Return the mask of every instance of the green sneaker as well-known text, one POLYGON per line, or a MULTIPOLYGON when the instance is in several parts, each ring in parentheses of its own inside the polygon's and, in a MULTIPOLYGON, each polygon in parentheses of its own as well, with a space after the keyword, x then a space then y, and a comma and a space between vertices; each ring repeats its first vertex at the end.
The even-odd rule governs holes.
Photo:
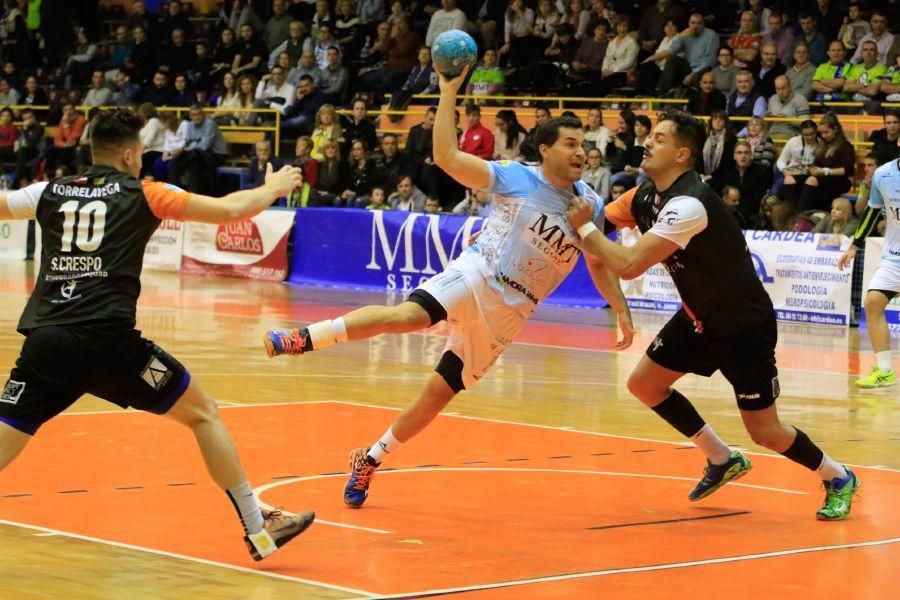
POLYGON ((845 467, 848 475, 843 479, 835 479, 823 482, 826 493, 824 504, 816 514, 817 520, 830 521, 845 520, 849 515, 854 493, 862 486, 856 476, 849 468, 845 467))
POLYGON ((878 366, 874 366, 867 377, 859 378, 854 384, 858 387, 866 389, 892 386, 896 384, 896 376, 893 369, 887 371, 881 370, 878 366))
POLYGON ((696 501, 708 496, 730 481, 736 480, 742 477, 752 469, 752 463, 738 451, 732 451, 728 461, 722 465, 714 465, 708 462, 707 466, 704 470, 704 475, 702 479, 690 493, 688 497, 689 501, 696 501))

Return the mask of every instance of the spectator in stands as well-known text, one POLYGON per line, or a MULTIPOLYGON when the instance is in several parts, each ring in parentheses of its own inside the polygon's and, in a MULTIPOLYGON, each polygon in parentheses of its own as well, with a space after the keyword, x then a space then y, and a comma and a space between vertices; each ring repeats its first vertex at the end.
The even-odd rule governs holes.
POLYGON ((18 91, 11 87, 11 85, 8 79, 4 77, 0 77, 0 106, 13 106, 18 105, 20 96, 18 91))
POLYGON ((112 82, 119 69, 124 67, 127 59, 130 57, 134 44, 131 38, 130 32, 127 26, 123 24, 116 27, 115 34, 115 42, 112 48, 109 60, 104 66, 105 70, 104 75, 105 81, 112 82))
POLYGON ((861 18, 860 9, 860 5, 857 0, 853 0, 850 4, 848 11, 848 15, 843 18, 843 23, 836 38, 843 42, 848 50, 856 50, 863 37, 871 32, 871 27, 869 23, 861 18))
POLYGON ((753 228, 758 230, 771 231, 790 231, 794 230, 796 217, 796 213, 793 206, 790 202, 781 200, 779 197, 773 194, 765 194, 761 200, 758 214, 753 228))
POLYGON ((221 132, 213 120, 206 117, 202 107, 194 104, 190 111, 190 120, 186 126, 183 150, 174 154, 171 176, 176 184, 184 183, 187 189, 196 193, 210 195, 214 193, 216 173, 219 165, 223 163, 227 155, 227 147, 221 132))
POLYGON ((131 106, 139 103, 142 95, 141 87, 132 81, 128 70, 121 70, 115 75, 114 88, 108 104, 114 106, 131 106))
POLYGON ((411 69, 418 63, 418 50, 422 45, 420 36, 409 29, 408 21, 404 19, 398 19, 395 23, 390 37, 385 44, 384 52, 387 57, 383 67, 365 73, 360 79, 360 84, 363 89, 378 92, 394 91, 404 83, 411 69))
POLYGON ((716 88, 714 71, 708 71, 701 76, 699 84, 699 89, 691 92, 687 107, 687 111, 692 114, 698 116, 708 116, 717 110, 726 110, 727 106, 727 99, 724 93, 716 88))
POLYGON ((144 145, 144 151, 142 157, 142 168, 139 176, 143 177, 150 172, 152 166, 158 158, 162 156, 164 150, 166 129, 162 122, 158 117, 156 109, 152 104, 144 103, 138 108, 138 112, 145 122, 139 133, 140 142, 144 145))
POLYGON ((614 202, 628 190, 628 186, 626 182, 622 181, 611 183, 610 190, 610 202, 614 202))
POLYGON ((872 153, 876 158, 879 164, 887 163, 900 157, 900 122, 900 110, 896 109, 885 110, 883 116, 884 128, 872 132, 868 140, 873 143, 872 153))
POLYGON ((758 61, 762 36, 757 29, 753 13, 750 11, 743 11, 740 16, 739 27, 738 31, 730 38, 728 44, 734 52, 735 62, 736 66, 746 69, 749 68, 758 61))
POLYGON ((322 41, 322 27, 328 28, 328 34, 332 33, 332 29, 334 22, 334 18, 330 10, 330 6, 328 0, 315 0, 315 11, 311 23, 312 34, 316 41, 322 41))
POLYGON ((171 169, 173 158, 182 152, 184 147, 188 121, 180 120, 175 112, 163 112, 160 119, 164 127, 164 139, 162 155, 153 162, 151 169, 155 181, 172 181, 171 174, 171 169))
POLYGON ((69 89, 87 79, 93 67, 94 62, 98 57, 98 48, 97 44, 88 39, 86 30, 82 27, 76 27, 75 33, 77 41, 75 53, 68 57, 62 76, 64 81, 64 86, 69 89))
POLYGON ((267 167, 271 162, 273 170, 278 170, 281 166, 280 161, 276 158, 272 158, 272 150, 271 143, 267 140, 262 140, 255 143, 255 156, 251 161, 248 170, 245 182, 244 189, 249 189, 258 187, 264 183, 267 167))
POLYGON ((814 93, 813 99, 818 102, 829 101, 843 101, 847 99, 846 95, 842 93, 845 82, 852 65, 845 61, 845 49, 842 42, 835 40, 828 45, 828 61, 819 65, 812 79, 812 89, 814 93))
POLYGON ((140 0, 137 0, 132 3, 131 14, 127 21, 127 26, 133 30, 136 27, 141 27, 145 32, 149 32, 155 25, 156 21, 155 17, 146 11, 146 7, 144 2, 140 0))
POLYGON ((843 235, 853 237, 856 231, 858 224, 851 203, 847 198, 841 197, 837 197, 832 201, 830 213, 815 225, 812 231, 814 233, 821 233, 839 235, 843 235))
POLYGON ((283 52, 288 53, 291 68, 297 65, 302 54, 308 37, 304 24, 299 21, 292 20, 289 24, 288 29, 288 37, 270 52, 268 60, 268 65, 270 69, 276 64, 278 56, 283 52))
POLYGON ((715 80, 715 88, 727 96, 734 92, 735 86, 735 79, 737 74, 740 69, 734 64, 734 56, 733 51, 729 46, 724 46, 718 50, 718 65, 711 70, 715 80))
POLYGON ((758 117, 751 117, 748 123, 746 140, 751 145, 752 151, 752 159, 754 163, 762 165, 767 171, 772 172, 772 167, 776 159, 776 150, 775 145, 768 132, 768 125, 764 118, 758 117))
POLYGON ((4 4, 4 8, 0 30, 0 41, 2 41, 2 55, 11 58, 17 65, 24 65, 26 61, 28 48, 28 34, 25 20, 17 2, 6 0, 4 4))
POLYGON ((91 87, 85 94, 81 102, 82 105, 92 107, 100 107, 108 104, 112 94, 110 89, 105 86, 104 70, 98 68, 93 71, 91 78, 91 87))
POLYGON ((303 51, 298 64, 288 74, 286 81, 293 86, 297 87, 301 78, 305 75, 309 76, 313 81, 316 87, 320 87, 324 80, 324 74, 315 61, 315 56, 312 50, 308 49, 303 51))
POLYGON ((652 129, 651 120, 645 115, 636 115, 632 113, 629 117, 634 119, 633 124, 633 135, 630 143, 626 143, 626 148, 618 154, 615 168, 612 169, 611 183, 624 181, 630 186, 636 185, 640 172, 640 165, 643 159, 644 144, 652 129))
POLYGON ((153 77, 152 85, 147 88, 143 93, 143 101, 148 102, 156 106, 169 106, 172 95, 172 91, 168 84, 169 79, 168 74, 162 71, 157 71, 153 77))
POLYGON ((316 29, 317 35, 315 40, 309 39, 304 44, 311 49, 315 58, 316 65, 323 71, 328 67, 328 59, 327 54, 329 49, 336 48, 340 51, 340 45, 334 38, 332 31, 332 26, 328 24, 323 24, 316 29))
POLYGON ((761 165, 752 161, 752 149, 749 143, 741 140, 735 144, 734 155, 735 166, 723 176, 721 180, 712 182, 714 189, 721 193, 725 186, 732 185, 740 189, 740 211, 747 222, 753 224, 757 221, 761 200, 771 185, 771 173, 761 165))
MULTIPOLYGON (((367 113, 367 105, 364 98, 355 98, 351 107, 351 114, 348 116, 342 116, 340 120, 344 133, 344 143, 342 146, 342 156, 349 156, 351 143, 355 140, 364 140, 367 148, 374 147, 377 143, 377 135, 375 125, 367 113)), ((409 145, 409 138, 406 144, 409 145)))
POLYGON ((762 37, 762 44, 773 44, 776 48, 777 60, 786 67, 792 63, 792 51, 794 47, 794 36, 791 30, 785 27, 780 12, 773 12, 767 17, 768 29, 768 33, 762 37))
POLYGON ((296 96, 296 88, 286 81, 285 72, 283 67, 275 65, 269 74, 263 76, 256 89, 253 107, 258 108, 267 108, 275 110, 284 115, 286 110, 290 107, 296 96))
POLYGON ((313 145, 312 139, 308 136, 300 136, 295 145, 295 157, 292 165, 302 169, 304 181, 309 184, 312 188, 317 188, 318 184, 318 178, 319 164, 317 160, 311 156, 313 145))
POLYGON ((900 36, 897 36, 895 43, 897 47, 897 51, 892 58, 893 62, 886 72, 881 87, 881 92, 885 94, 887 102, 900 102, 900 36))
POLYGON ((426 195, 414 185, 413 178, 409 175, 401 175, 396 184, 396 191, 389 196, 388 203, 393 210, 401 210, 411 212, 421 212, 424 207, 426 195))
POLYGON ((180 73, 175 76, 174 83, 174 90, 169 101, 169 106, 180 107, 189 107, 198 103, 198 98, 197 93, 193 90, 189 84, 185 74, 180 73))
POLYGON ((595 147, 589 150, 587 154, 587 163, 582 175, 582 181, 586 182, 602 199, 608 199, 610 190, 610 180, 611 174, 609 169, 603 165, 603 159, 602 154, 599 149, 595 147))
POLYGON ((376 185, 371 188, 368 196, 361 197, 368 203, 364 206, 368 210, 386 210, 390 208, 386 201, 385 194, 385 190, 381 185, 376 185))
POLYGON ((26 78, 23 92, 17 104, 29 106, 46 106, 49 101, 45 90, 38 85, 38 80, 35 76, 31 75, 26 78))
POLYGON ((523 159, 527 162, 537 162, 540 156, 535 139, 535 134, 539 126, 544 122, 551 118, 550 110, 546 106, 538 105, 535 109, 534 118, 535 122, 535 126, 529 131, 521 145, 520 149, 523 159))
POLYGON ((332 104, 325 103, 319 109, 316 115, 315 126, 311 135, 313 146, 311 156, 316 159, 321 161, 324 156, 324 148, 327 142, 332 141, 339 144, 343 141, 343 131, 339 123, 335 108, 332 104))
MULTIPOLYGON (((256 113, 246 110, 254 108, 255 102, 255 91, 258 85, 251 75, 244 75, 237 79, 237 88, 234 93, 219 99, 218 107, 224 109, 235 109, 235 112, 224 112, 216 113, 217 122, 233 125, 251 125, 257 121, 256 113)), ((233 74, 229 72, 225 78, 234 78, 233 74)))
POLYGON ((319 162, 319 174, 317 190, 327 196, 331 205, 333 205, 338 196, 347 186, 349 171, 347 164, 340 159, 338 143, 332 140, 325 140, 322 158, 319 162))
POLYGON ((816 70, 816 66, 810 63, 808 59, 809 55, 809 47, 805 42, 795 45, 793 52, 793 65, 787 70, 786 75, 790 81, 792 89, 798 94, 807 99, 811 98, 812 94, 812 79, 816 70))
MULTIPOLYGON (((509 65, 513 68, 529 64, 534 56, 532 49, 529 45, 533 36, 534 16, 532 9, 523 7, 523 0, 510 0, 504 19, 504 45, 499 49, 500 55, 506 55, 509 65)), ((436 35, 426 37, 426 44, 430 45, 436 35)), ((430 35, 432 27, 428 28, 430 35)))
POLYGON ((33 110, 25 107, 21 112, 22 126, 19 131, 15 147, 16 155, 16 168, 15 175, 20 187, 30 183, 34 175, 35 166, 34 162, 40 155, 43 150, 45 139, 45 130, 39 123, 33 110))
POLYGON ((809 169, 814 163, 820 143, 816 124, 811 120, 807 120, 800 124, 800 134, 789 139, 783 148, 776 165, 776 176, 772 191, 779 195, 783 195, 785 185, 801 185, 809 175, 809 169))
POLYGON ((290 135, 309 133, 314 125, 316 115, 319 109, 325 102, 325 97, 316 87, 310 75, 303 75, 300 79, 297 87, 294 102, 284 111, 281 123, 281 129, 283 133, 290 135))
POLYGON ((484 218, 489 217, 492 207, 493 194, 490 193, 483 189, 468 189, 464 198, 452 209, 452 213, 473 216, 478 216, 484 218))
MULTIPOLYGON (((609 45, 609 25, 604 19, 594 24, 592 35, 583 37, 571 62, 571 68, 568 75, 577 84, 581 82, 596 83, 600 81, 605 59, 609 45)), ((558 41, 548 50, 557 49, 558 41)), ((562 58, 563 63, 569 62, 562 58)))
POLYGON ((730 209, 731 213, 738 222, 741 228, 745 230, 750 227, 750 223, 744 214, 740 209, 740 191, 736 186, 728 185, 723 188, 721 195, 724 204, 730 209))
POLYGON ((584 129, 584 148, 586 152, 593 148, 599 149, 603 158, 605 159, 608 145, 611 139, 611 133, 609 129, 604 126, 602 110, 595 107, 589 109, 584 129))
POLYGON ((131 80, 138 85, 142 85, 150 79, 155 71, 158 58, 158 52, 154 43, 148 38, 147 31, 142 27, 137 26, 132 29, 132 35, 134 42, 130 55, 124 62, 125 71, 129 72, 131 80))
MULTIPOLYGON (((484 52, 481 64, 475 68, 468 82, 465 93, 468 95, 483 96, 493 96, 502 95, 505 82, 505 75, 503 69, 499 68, 497 51, 492 48, 487 48, 484 52)), ((481 102, 479 99, 475 102, 481 102)))
POLYGON ((285 0, 272 0, 272 15, 266 23, 262 39, 270 52, 275 49, 288 39, 290 25, 293 19, 285 10, 285 0))
MULTIPOLYGON (((790 79, 784 75, 775 78, 775 93, 769 98, 767 116, 780 118, 805 119, 809 117, 810 109, 807 99, 792 89, 790 79)), ((800 127, 797 121, 792 122, 778 121, 772 123, 769 129, 771 135, 777 138, 788 138, 796 135, 800 132, 800 127)))
POLYGON ((808 50, 808 60, 814 65, 820 65, 826 61, 826 55, 828 48, 828 39, 820 32, 816 29, 816 18, 811 12, 800 12, 799 19, 801 30, 801 35, 795 39, 795 45, 801 43, 805 43, 808 50))
POLYGON ((880 94, 882 83, 887 70, 887 66, 877 61, 877 47, 874 41, 869 40, 861 42, 862 62, 852 66, 847 74, 843 88, 843 92, 849 96, 853 101, 862 102, 870 101, 880 94))
POLYGON ((757 90, 767 99, 775 93, 775 82, 776 78, 786 73, 786 67, 778 61, 776 48, 774 44, 763 44, 760 50, 760 64, 757 74, 757 90))
POLYGON ((166 67, 171 77, 178 73, 185 73, 190 69, 194 62, 196 55, 195 49, 187 43, 186 31, 180 28, 172 29, 170 42, 162 48, 162 59, 159 65, 166 67))
MULTIPOLYGON (((414 94, 437 94, 439 78, 432 64, 430 48, 423 46, 418 51, 418 64, 413 67, 401 88, 394 93, 390 101, 389 108, 396 111, 401 111, 407 108, 414 94)), ((389 119, 393 122, 401 120, 402 115, 390 115, 389 119)))
POLYGON ((716 189, 722 189, 724 177, 735 165, 734 152, 737 139, 731 129, 727 114, 723 108, 712 111, 707 127, 707 135, 702 152, 703 164, 701 179, 716 189))
POLYGON ((627 85, 629 75, 633 72, 637 65, 638 45, 634 38, 629 35, 629 22, 627 17, 620 17, 616 25, 616 36, 609 42, 603 62, 601 73, 600 89, 602 94, 609 94, 614 88, 627 85))
POLYGON ((231 67, 231 71, 238 75, 245 72, 249 74, 256 74, 268 55, 268 51, 264 44, 257 38, 252 27, 247 23, 240 28, 240 39, 238 40, 234 58, 231 67))
POLYGON ((346 57, 354 57, 358 55, 364 39, 364 32, 370 29, 374 30, 376 23, 362 25, 351 0, 338 0, 336 7, 336 12, 334 26, 334 35, 336 40, 340 45, 346 57))
POLYGON ((7 163, 16 163, 16 157, 15 146, 19 133, 17 128, 13 122, 13 113, 10 108, 4 107, 0 112, 0 162, 7 163))
POLYGON ((813 10, 819 29, 828 40, 838 38, 838 33, 841 27, 843 16, 839 7, 834 5, 830 0, 817 0, 817 6, 813 10))
POLYGON ((349 74, 347 70, 341 63, 342 54, 340 49, 336 47, 330 47, 326 53, 328 64, 323 71, 324 80, 321 90, 330 101, 336 104, 344 104, 349 90, 349 74))
POLYGON ((190 30, 190 24, 188 19, 179 0, 171 0, 168 4, 167 11, 157 23, 154 33, 157 39, 169 39, 176 29, 180 29, 185 32, 190 30))
POLYGON ((390 24, 386 21, 380 22, 376 27, 375 35, 366 37, 365 41, 362 48, 359 53, 359 58, 358 63, 362 67, 359 72, 360 76, 374 69, 382 67, 387 58, 386 52, 391 40, 391 34, 394 29, 395 20, 390 24))
POLYGON ((357 200, 364 197, 369 191, 374 179, 374 164, 370 161, 368 147, 364 141, 357 139, 352 142, 349 159, 349 171, 345 188, 340 195, 340 206, 358 206, 357 200))
POLYGON ((718 35, 713 30, 706 28, 704 18, 702 14, 696 12, 691 14, 689 21, 688 28, 682 32, 672 45, 671 50, 672 54, 667 62, 659 82, 659 90, 675 90, 677 86, 690 87, 695 87, 703 73, 715 66, 719 45, 718 35))
POLYGON ((767 100, 754 87, 753 75, 750 71, 742 70, 737 74, 735 84, 736 90, 729 96, 727 111, 730 119, 740 118, 733 123, 734 128, 742 130, 746 123, 746 119, 752 116, 763 117, 767 111, 767 100))
MULTIPOLYGON (((538 9, 533 28, 533 36, 532 40, 535 45, 532 51, 534 56, 542 56, 544 52, 551 44, 553 38, 558 27, 561 23, 562 16, 556 9, 550 0, 538 0, 537 9, 538 9)), ((574 15, 576 20, 583 11, 581 9, 581 0, 569 0, 575 3, 578 13, 574 15)), ((566 20, 573 29, 577 31, 578 23, 573 23, 566 20)), ((579 39, 582 36, 575 36, 579 39)))
POLYGON ((253 9, 252 3, 247 0, 232 0, 230 3, 231 10, 226 15, 225 8, 228 4, 227 0, 222 6, 220 14, 228 27, 235 31, 240 31, 244 25, 249 25, 253 31, 263 31, 266 25, 253 9))
POLYGON ((680 4, 671 2, 671 0, 658 0, 655 4, 647 9, 643 14, 637 33, 637 40, 640 46, 642 56, 649 56, 657 53, 661 50, 660 41, 664 35, 668 38, 669 32, 665 31, 670 21, 675 27, 677 32, 679 27, 684 27, 688 17, 680 4))
POLYGON ((372 181, 384 185, 387 192, 392 193, 398 180, 401 176, 415 173, 415 165, 405 154, 400 152, 396 135, 388 133, 382 136, 380 148, 380 154, 375 154, 372 181))
POLYGON ((213 76, 220 76, 226 72, 230 72, 237 56, 238 48, 235 38, 234 30, 225 27, 220 34, 220 39, 213 52, 213 68, 211 74, 213 76))
POLYGON ((75 107, 74 103, 66 101, 62 108, 63 113, 54 136, 53 146, 47 149, 47 162, 46 171, 52 173, 57 166, 65 166, 73 171, 76 155, 76 150, 86 124, 85 118, 75 107))
MULTIPOLYGON (((639 65, 638 86, 638 92, 642 94, 654 94, 661 75, 665 68, 666 61, 671 53, 671 47, 680 34, 676 20, 670 19, 665 22, 663 30, 664 35, 658 42, 654 41, 655 52, 646 57, 639 65)), ((667 4, 669 0, 662 0, 662 4, 667 4)), ((649 45, 645 39, 644 47, 649 45)))
POLYGON ((526 130, 521 126, 513 110, 504 109, 497 112, 495 118, 494 145, 493 160, 503 160, 522 161, 520 150, 521 145, 527 134, 526 130))
POLYGON ((829 199, 845 193, 849 190, 856 163, 855 152, 852 145, 846 138, 838 118, 832 113, 826 113, 818 122, 818 130, 822 143, 816 153, 814 164, 809 170, 810 175, 802 185, 785 185, 786 198, 790 200, 799 213, 812 208, 827 209, 829 199))
POLYGON ((459 149, 463 152, 477 156, 488 161, 493 160, 494 156, 494 137, 491 131, 481 124, 481 111, 478 105, 470 104, 466 107, 467 128, 463 134, 459 137, 459 149))
POLYGON ((385 4, 384 0, 359 0, 357 8, 357 14, 360 24, 370 28, 385 18, 385 4))
POLYGON ((194 46, 195 56, 192 64, 186 73, 190 85, 204 96, 214 88, 214 79, 211 74, 213 69, 213 60, 208 43, 203 40, 199 40, 194 46))
MULTIPOLYGON (((465 30, 467 23, 466 17, 462 10, 456 7, 456 0, 441 0, 441 9, 434 12, 431 17, 424 44, 430 47, 433 43, 437 36, 444 32, 452 29, 465 30)), ((515 2, 520 2, 520 0, 512 0, 515 2)), ((533 23, 533 15, 531 20, 533 23)))
POLYGON ((442 212, 442 209, 439 198, 432 196, 426 196, 425 201, 422 212, 426 214, 438 214, 442 212))
POLYGON ((862 52, 865 42, 870 41, 875 42, 877 51, 876 62, 887 64, 888 60, 888 53, 894 42, 894 35, 887 30, 887 16, 885 12, 877 8, 871 15, 870 19, 871 31, 860 39, 856 50, 851 59, 852 63, 861 63, 864 59, 862 52))

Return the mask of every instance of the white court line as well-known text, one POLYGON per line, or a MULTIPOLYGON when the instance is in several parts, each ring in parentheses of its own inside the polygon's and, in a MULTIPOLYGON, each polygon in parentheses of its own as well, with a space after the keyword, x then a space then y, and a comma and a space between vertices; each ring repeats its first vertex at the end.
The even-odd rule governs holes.
POLYGON ((745 561, 818 552, 888 545, 900 542, 900 537, 886 539, 834 545, 818 546, 751 554, 645 566, 611 569, 542 577, 453 588, 438 589, 409 593, 377 596, 382 600, 426 597, 430 595, 447 595, 457 593, 521 586, 542 583, 632 573, 640 573, 745 561))
POLYGON ((310 585, 358 595, 368 598, 377 597, 375 593, 337 585, 250 568, 159 550, 77 534, 60 530, 12 521, 0 519, 0 525, 6 525, 43 532, 50 535, 58 535, 89 542, 99 543, 104 545, 147 553, 168 558, 178 559, 209 566, 219 567, 239 572, 310 585))

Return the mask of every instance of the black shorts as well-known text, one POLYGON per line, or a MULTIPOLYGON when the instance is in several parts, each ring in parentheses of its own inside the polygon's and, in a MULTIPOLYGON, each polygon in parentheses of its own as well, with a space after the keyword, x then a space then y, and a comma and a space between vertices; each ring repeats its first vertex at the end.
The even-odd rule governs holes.
POLYGON ((692 320, 681 309, 662 329, 647 350, 647 356, 662 367, 681 373, 693 373, 708 377, 719 369, 733 387, 739 408, 743 410, 761 410, 773 405, 780 392, 775 355, 777 339, 777 329, 774 313, 770 319, 750 330, 719 337, 696 333, 692 320))
POLYGON ((125 408, 130 407, 158 414, 165 414, 184 393, 190 383, 190 375, 182 364, 151 341, 142 338, 140 332, 132 328, 80 325, 76 326, 46 326, 35 329, 27 335, 20 354, 0 397, 0 421, 32 436, 40 426, 70 406, 86 392, 125 408))

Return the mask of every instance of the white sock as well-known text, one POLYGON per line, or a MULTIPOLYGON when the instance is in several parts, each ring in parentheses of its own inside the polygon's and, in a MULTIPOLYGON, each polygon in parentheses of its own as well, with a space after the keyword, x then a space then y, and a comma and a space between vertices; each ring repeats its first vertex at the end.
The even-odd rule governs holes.
POLYGON ((878 368, 884 371, 890 371, 892 367, 891 350, 886 350, 888 351, 876 352, 875 355, 876 361, 878 368))
POLYGON ((311 324, 308 328, 314 351, 326 348, 333 345, 338 342, 347 341, 346 328, 342 319, 326 320, 311 324))
POLYGON ((725 464, 729 460, 731 452, 730 448, 714 431, 709 424, 705 424, 703 428, 696 434, 690 438, 695 444, 704 454, 710 463, 717 465, 725 464))
POLYGON ((837 462, 828 455, 824 453, 822 463, 815 472, 825 481, 830 481, 834 479, 844 479, 847 475, 847 471, 841 464, 837 462))
POLYGON ((226 492, 238 513, 245 530, 249 534, 257 533, 263 529, 264 523, 262 512, 247 481, 244 482, 232 488, 227 489, 226 492))
POLYGON ((401 445, 401 442, 395 438, 390 427, 389 427, 379 441, 370 448, 367 455, 380 464, 385 454, 388 454, 401 445))

